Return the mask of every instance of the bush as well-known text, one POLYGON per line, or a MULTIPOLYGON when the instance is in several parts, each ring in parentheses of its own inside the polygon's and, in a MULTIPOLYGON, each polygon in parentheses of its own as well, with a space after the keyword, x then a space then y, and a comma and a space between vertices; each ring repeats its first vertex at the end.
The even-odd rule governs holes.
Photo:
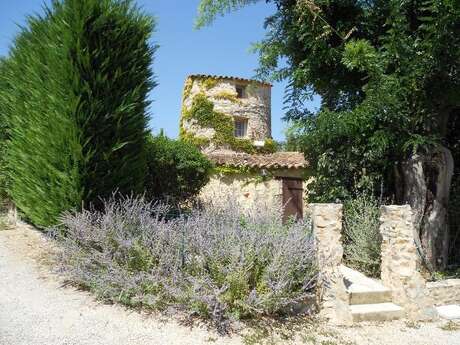
POLYGON ((0 101, 10 124, 11 136, 7 150, 9 183, 9 193, 18 207, 36 226, 47 226, 55 223, 62 211, 79 207, 84 203, 97 203, 101 197, 108 197, 116 189, 123 193, 142 192, 146 170, 145 151, 145 137, 148 120, 146 113, 147 95, 153 85, 150 67, 153 51, 148 43, 153 27, 152 19, 142 14, 133 6, 131 1, 111 0, 65 0, 52 2, 52 8, 47 8, 44 15, 29 17, 27 25, 16 39, 6 63, 6 74, 2 81, 7 83, 6 91, 0 89, 0 101))
POLYGON ((161 134, 156 137, 150 136, 147 145, 147 160, 148 170, 146 178, 146 196, 149 200, 158 199, 169 199, 169 201, 183 201, 197 194, 204 185, 209 181, 209 177, 212 167, 211 163, 194 145, 182 141, 172 140, 161 134))
POLYGON ((67 213, 62 217, 63 229, 56 230, 62 245, 61 263, 63 271, 72 282, 92 290, 102 299, 131 305, 157 309, 174 306, 220 322, 234 318, 244 318, 258 315, 283 313, 284 309, 310 296, 315 285, 316 273, 314 246, 309 224, 305 221, 282 225, 281 213, 264 207, 244 214, 230 200, 225 210, 212 207, 206 210, 193 210, 189 216, 165 221, 162 215, 168 212, 164 205, 147 203, 140 199, 126 199, 122 201, 106 203, 104 212, 86 210, 75 214, 67 213))
POLYGON ((378 201, 373 197, 364 193, 358 195, 356 198, 344 203, 344 260, 347 265, 371 277, 379 277, 381 264, 381 235, 379 229, 379 216, 380 214, 378 201))

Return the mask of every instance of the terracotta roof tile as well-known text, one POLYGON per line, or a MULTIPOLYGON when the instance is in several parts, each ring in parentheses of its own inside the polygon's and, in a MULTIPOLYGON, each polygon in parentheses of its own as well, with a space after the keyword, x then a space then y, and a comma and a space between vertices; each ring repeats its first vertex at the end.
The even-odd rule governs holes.
POLYGON ((218 165, 223 165, 237 167, 266 168, 304 168, 308 165, 303 154, 299 152, 279 152, 271 154, 256 154, 221 152, 205 153, 211 161, 218 165))
POLYGON ((249 82, 247 83, 253 82, 267 86, 272 86, 272 84, 265 82, 259 80, 242 78, 238 77, 228 76, 217 75, 203 74, 193 74, 188 76, 188 78, 206 78, 219 79, 236 80, 234 81, 249 82))

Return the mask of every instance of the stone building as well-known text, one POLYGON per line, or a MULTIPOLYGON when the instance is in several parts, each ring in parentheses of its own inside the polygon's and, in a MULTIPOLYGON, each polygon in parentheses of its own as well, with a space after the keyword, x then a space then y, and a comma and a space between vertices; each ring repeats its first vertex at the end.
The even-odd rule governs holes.
POLYGON ((208 75, 191 75, 186 80, 184 88, 180 126, 180 139, 196 144, 216 166, 210 181, 202 190, 200 196, 203 202, 226 202, 228 195, 233 195, 244 208, 256 204, 283 209, 285 219, 290 216, 302 217, 304 198, 303 180, 306 164, 303 154, 296 152, 277 152, 276 144, 271 137, 271 85, 263 82, 235 77, 208 75))
POLYGON ((232 148, 232 137, 225 140, 219 137, 229 135, 223 131, 231 129, 236 141, 254 144, 260 147, 264 145, 266 140, 271 138, 271 84, 240 78, 200 75, 192 75, 187 78, 184 89, 181 127, 182 131, 201 139, 208 139, 213 149, 218 145, 220 149, 226 149, 238 150, 237 146, 232 148), (200 111, 199 107, 203 105, 205 99, 213 104, 213 114, 206 114, 210 117, 214 117, 213 121, 208 122, 202 117, 190 113, 195 110, 200 111), (232 122, 232 126, 225 127, 225 119, 228 123, 232 122))

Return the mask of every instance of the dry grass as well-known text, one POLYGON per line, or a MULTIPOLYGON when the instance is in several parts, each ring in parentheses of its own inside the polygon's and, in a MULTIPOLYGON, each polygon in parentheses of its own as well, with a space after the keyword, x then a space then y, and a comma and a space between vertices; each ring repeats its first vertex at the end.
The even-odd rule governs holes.
POLYGON ((460 321, 452 321, 452 320, 440 326, 440 330, 441 329, 445 331, 452 331, 450 332, 456 331, 460 331, 460 321))
POLYGON ((305 318, 267 319, 258 320, 253 325, 249 325, 244 331, 242 337, 244 345, 328 345, 352 345, 356 343, 345 339, 340 334, 339 330, 328 327, 327 321, 316 317, 307 319, 305 318))

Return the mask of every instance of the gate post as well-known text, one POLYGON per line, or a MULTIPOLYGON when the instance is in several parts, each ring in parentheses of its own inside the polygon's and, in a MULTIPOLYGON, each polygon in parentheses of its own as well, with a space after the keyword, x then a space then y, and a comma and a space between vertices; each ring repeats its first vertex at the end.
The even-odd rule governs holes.
POLYGON ((343 248, 341 239, 342 223, 342 204, 309 204, 309 211, 312 221, 313 229, 316 245, 318 265, 319 265, 319 287, 321 306, 321 310, 320 315, 326 318, 331 322, 337 324, 343 324, 347 325, 352 324, 352 318, 349 303, 349 299, 340 269, 343 255, 343 248))
POLYGON ((430 302, 426 293, 426 282, 420 272, 421 263, 415 242, 414 233, 415 229, 413 224, 411 207, 409 205, 399 206, 381 206, 380 226, 380 230, 382 237, 381 258, 382 262, 381 269, 381 277, 383 284, 393 291, 393 301, 403 307, 407 317, 412 320, 421 320, 434 318, 436 314, 430 302))

